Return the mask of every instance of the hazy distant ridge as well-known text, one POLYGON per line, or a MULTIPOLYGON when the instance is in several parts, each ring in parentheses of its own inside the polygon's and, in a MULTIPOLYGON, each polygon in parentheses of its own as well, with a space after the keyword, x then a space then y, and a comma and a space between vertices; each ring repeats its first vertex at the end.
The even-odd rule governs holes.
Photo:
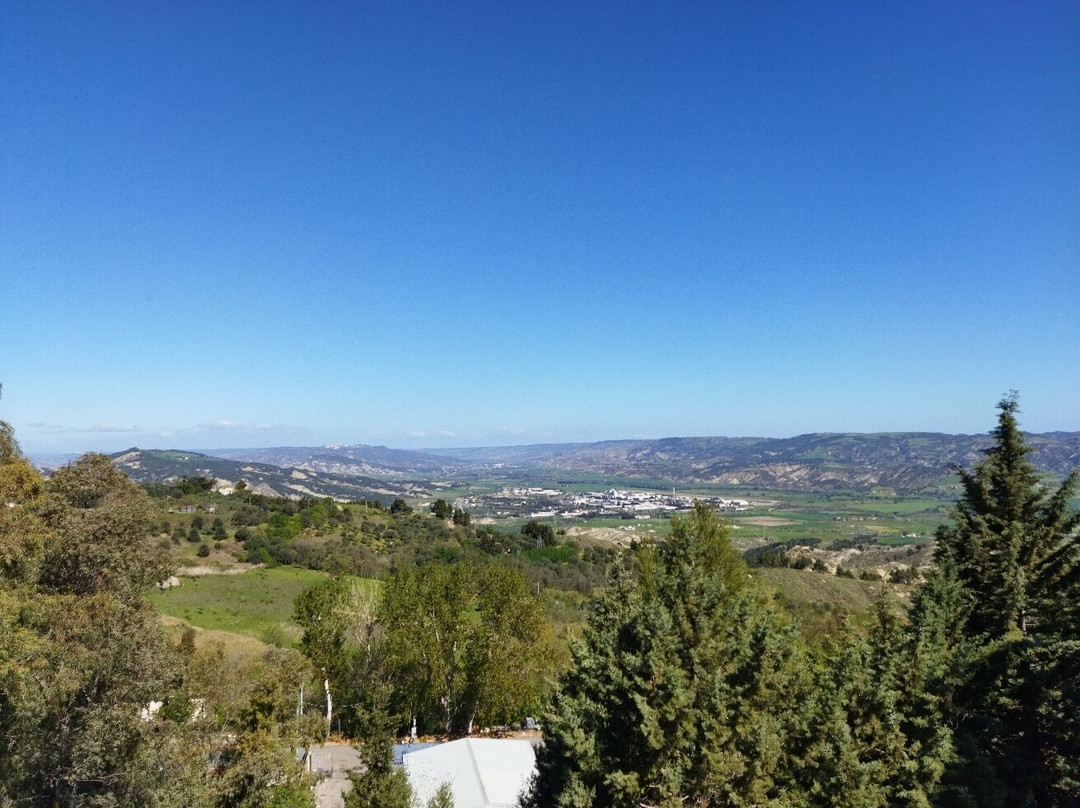
MULTIPOLYGON (((628 478, 644 478, 798 489, 865 488, 881 485, 909 491, 938 483, 957 465, 970 468, 993 442, 989 435, 954 435, 939 433, 813 433, 784 439, 761 438, 697 437, 648 440, 617 440, 600 442, 406 451, 377 446, 291 447, 249 450, 222 450, 218 455, 333 474, 362 474, 379 477, 450 475, 495 467, 559 469, 628 478)), ((1080 431, 1026 435, 1035 450, 1032 460, 1041 470, 1061 476, 1080 466, 1080 431)))
POLYGON ((387 502, 398 496, 415 496, 424 492, 410 482, 395 482, 367 476, 330 474, 254 461, 234 460, 181 450, 145 450, 133 448, 110 456, 115 464, 133 479, 146 483, 169 483, 184 477, 204 476, 235 483, 242 479, 256 493, 272 496, 299 497, 333 497, 340 500, 376 499, 387 502))

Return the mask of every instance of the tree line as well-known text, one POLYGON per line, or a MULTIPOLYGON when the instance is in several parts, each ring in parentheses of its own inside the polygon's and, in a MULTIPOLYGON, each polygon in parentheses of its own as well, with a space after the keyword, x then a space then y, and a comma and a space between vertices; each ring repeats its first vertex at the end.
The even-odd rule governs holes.
POLYGON ((560 657, 532 585, 513 558, 556 550, 545 530, 530 526, 517 537, 453 525, 452 509, 444 529, 470 532, 472 553, 389 569, 378 599, 338 574, 303 592, 294 607, 303 634, 298 651, 274 649, 239 677, 229 675, 224 649, 197 644, 190 630, 171 642, 141 595, 168 573, 167 552, 151 538, 155 514, 144 492, 99 455, 88 455, 44 481, 20 454, 10 427, 0 422, 0 739, 0 805, 310 806, 311 794, 292 752, 338 726, 359 740, 366 766, 348 800, 351 806, 407 806, 408 785, 388 761, 391 739, 409 728, 451 735, 541 712, 544 735, 537 775, 522 806, 940 806, 1069 806, 1080 804, 1080 521, 1074 506, 1078 473, 1052 487, 1036 473, 1018 426, 1015 396, 1000 401, 993 445, 973 470, 957 469, 963 487, 949 523, 936 532, 935 563, 904 605, 881 594, 868 627, 855 622, 812 642, 772 594, 758 587, 719 517, 704 504, 675 521, 667 541, 635 547, 621 563, 606 563, 607 577, 568 656, 560 657), (314 685, 320 709, 297 714, 296 693, 314 685))
POLYGON ((1054 489, 1037 476, 1018 426, 1016 397, 1001 401, 993 445, 973 470, 957 469, 964 487, 949 524, 937 530, 935 564, 905 612, 882 596, 869 631, 850 629, 818 648, 810 647, 770 597, 749 584, 744 563, 732 549, 725 527, 704 507, 677 523, 669 542, 638 553, 633 574, 620 572, 593 605, 586 629, 552 697, 536 779, 525 805, 539 806, 943 806, 1076 806, 1080 799, 1080 516, 1069 504, 1077 494, 1078 471, 1054 489))
POLYGON ((254 664, 238 667, 221 646, 198 649, 191 628, 174 643, 143 595, 170 572, 167 553, 151 536, 157 514, 145 492, 117 470, 105 455, 86 455, 44 480, 22 456, 8 424, 0 422, 0 806, 214 806, 218 808, 299 808, 313 805, 310 787, 293 751, 317 736, 322 727, 296 717, 295 693, 311 675, 308 661, 298 652, 273 648, 254 664))

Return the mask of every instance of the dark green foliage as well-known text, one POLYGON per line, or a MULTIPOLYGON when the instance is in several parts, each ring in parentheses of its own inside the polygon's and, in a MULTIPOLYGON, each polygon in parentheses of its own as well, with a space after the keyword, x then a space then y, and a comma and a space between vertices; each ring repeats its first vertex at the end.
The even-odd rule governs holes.
POLYGON ((185 632, 176 649, 165 638, 159 616, 144 598, 147 590, 170 573, 152 531, 158 527, 144 490, 134 485, 102 455, 88 455, 55 473, 48 483, 23 478, 21 458, 4 458, 0 439, 0 478, 7 507, 0 508, 0 805, 48 808, 178 808, 197 805, 260 808, 267 805, 311 807, 311 793, 291 752, 301 739, 296 733, 295 696, 300 680, 310 675, 296 652, 287 652, 297 666, 265 665, 265 676, 245 706, 241 697, 228 706, 211 691, 234 674, 217 660, 208 676, 198 676, 194 632, 185 632), (208 708, 196 715, 195 696, 208 708))
POLYGON ((921 575, 918 569, 914 567, 902 567, 891 570, 888 580, 892 583, 903 584, 910 584, 918 581, 921 575))
POLYGON ((550 525, 545 523, 541 523, 536 520, 531 520, 521 527, 521 534, 535 542, 535 546, 539 548, 554 545, 556 541, 554 528, 550 525))
POLYGON ((819 539, 805 537, 774 542, 748 549, 743 553, 743 558, 750 567, 774 567, 778 568, 791 567, 798 569, 805 569, 814 563, 813 558, 803 555, 793 558, 789 551, 795 546, 816 546, 821 543, 819 539))
POLYGON ((245 542, 246 560, 252 563, 279 564, 291 564, 297 561, 298 553, 286 540, 276 536, 268 536, 260 534, 249 535, 245 542))
POLYGON ((431 511, 438 519, 450 519, 453 514, 453 509, 449 503, 444 499, 439 498, 435 500, 431 507, 431 511))
POLYGON ((405 500, 399 497, 399 498, 394 499, 388 511, 393 515, 403 515, 412 513, 412 509, 405 500))
POLYGON ((802 684, 799 644, 780 616, 746 589, 746 568, 711 509, 699 505, 689 517, 675 521, 669 541, 659 549, 644 548, 639 556, 637 578, 621 571, 594 605, 582 642, 573 650, 574 666, 561 680, 551 713, 545 718, 545 745, 538 759, 539 775, 528 803, 534 806, 745 805, 766 803, 784 792, 783 764, 789 737, 784 716, 794 711, 802 684))
POLYGON ((538 758, 539 774, 527 803, 531 806, 804 806, 869 808, 881 805, 926 808, 951 752, 950 739, 934 690, 940 686, 947 638, 943 632, 909 633, 883 600, 870 634, 850 629, 815 660, 804 647, 795 629, 771 603, 746 585, 747 571, 712 512, 700 504, 689 518, 674 520, 672 536, 663 547, 639 551, 636 576, 621 570, 594 605, 580 644, 573 649, 573 665, 560 681, 550 714, 545 717, 545 745, 538 758))
POLYGON ((945 653, 945 638, 906 630, 884 596, 877 603, 875 620, 868 633, 849 629, 827 653, 810 697, 811 741, 806 757, 791 769, 814 805, 904 806, 927 808, 952 752, 951 733, 943 718, 935 691, 940 685, 941 669, 934 663, 945 653))
POLYGON ((524 550, 524 556, 532 561, 547 561, 557 563, 568 563, 574 560, 578 555, 578 550, 575 546, 568 544, 560 545, 546 546, 535 548, 531 548, 524 550))
POLYGON ((204 542, 199 547, 197 550, 196 555, 201 558, 207 558, 210 554, 210 548, 208 544, 204 542))
POLYGON ((179 495, 193 495, 207 492, 213 489, 215 480, 212 478, 201 476, 199 477, 183 477, 172 486, 179 495))
MULTIPOLYGON (((148 588, 168 575, 165 556, 150 535, 153 514, 145 495, 102 455, 88 455, 55 473, 47 485, 23 487, 24 496, 9 500, 0 519, 0 556, 20 552, 19 563, 0 564, 0 805, 147 805, 146 794, 167 791, 172 772, 159 743, 158 728, 138 715, 152 700, 167 698, 180 684, 180 667, 162 633, 158 617, 142 598, 148 588)), ((19 465, 19 458, 10 458, 0 466, 19 465)))
MULTIPOLYGON (((964 493, 953 509, 954 526, 939 528, 937 557, 953 559, 960 580, 970 592, 972 608, 967 620, 968 632, 998 638, 1012 631, 1044 633, 1058 625, 1059 606, 1067 604, 1080 583, 1080 546, 1076 537, 1080 516, 1069 509, 1069 501, 1075 494, 1080 473, 1074 471, 1053 493, 1045 486, 1029 460, 1031 449, 1025 445, 1015 417, 1018 407, 1015 397, 1001 401, 998 427, 992 433, 997 441, 974 471, 959 469, 964 493)), ((1070 609, 1072 628, 1076 629, 1076 607, 1070 609)))
POLYGON ((957 723, 957 743, 960 759, 947 778, 946 805, 986 804, 1060 806, 1080 804, 1080 704, 1076 684, 1076 652, 1080 639, 1077 616, 1080 599, 1080 516, 1068 507, 1079 483, 1076 470, 1054 491, 1044 484, 1028 458, 1032 449, 1025 444, 1016 420, 1017 400, 1012 395, 1000 402, 994 445, 973 471, 958 470, 964 490, 953 511, 954 524, 939 529, 937 556, 941 573, 961 595, 948 629, 958 640, 951 671, 951 719, 957 723))
POLYGON ((362 765, 362 771, 349 773, 354 787, 345 796, 345 808, 412 808, 412 793, 404 769, 393 769, 392 764, 392 748, 394 731, 399 719, 390 712, 391 690, 384 684, 374 684, 365 705, 358 709, 360 743, 356 746, 362 765))
POLYGON ((428 802, 425 808, 454 808, 453 794, 448 784, 442 783, 433 797, 428 802))

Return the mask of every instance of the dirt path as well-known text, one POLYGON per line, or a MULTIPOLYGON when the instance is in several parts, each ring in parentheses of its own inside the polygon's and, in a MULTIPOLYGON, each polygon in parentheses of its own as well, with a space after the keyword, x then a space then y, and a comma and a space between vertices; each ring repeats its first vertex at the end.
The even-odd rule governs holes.
POLYGON ((331 774, 314 788, 316 808, 344 808, 344 793, 351 789, 352 785, 347 772, 360 767, 360 760, 352 746, 343 744, 328 744, 311 749, 313 753, 327 752, 330 756, 331 774))

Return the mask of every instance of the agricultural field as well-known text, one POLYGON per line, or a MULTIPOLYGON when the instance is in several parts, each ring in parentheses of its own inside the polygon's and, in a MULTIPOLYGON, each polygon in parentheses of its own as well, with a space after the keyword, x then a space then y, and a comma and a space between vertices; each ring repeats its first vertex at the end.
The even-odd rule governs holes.
MULTIPOLYGON (((826 547, 835 543, 868 543, 886 545, 920 544, 928 542, 939 525, 948 521, 951 500, 938 497, 901 496, 888 493, 868 493, 864 492, 813 494, 699 486, 692 489, 677 491, 682 496, 749 500, 749 508, 721 514, 733 527, 733 539, 741 550, 773 542, 804 541, 826 547)), ((562 515, 540 519, 568 535, 605 537, 623 542, 662 538, 670 532, 670 520, 665 514, 654 514, 647 519, 609 517, 573 518, 562 515)), ((481 519, 505 530, 516 531, 528 518, 520 515, 512 518, 481 519)), ((561 490, 573 492, 601 490, 594 486, 579 484, 561 490)), ((525 512, 534 506, 550 507, 549 503, 523 501, 520 508, 525 512)), ((624 487, 628 491, 656 491, 656 489, 624 487)))

